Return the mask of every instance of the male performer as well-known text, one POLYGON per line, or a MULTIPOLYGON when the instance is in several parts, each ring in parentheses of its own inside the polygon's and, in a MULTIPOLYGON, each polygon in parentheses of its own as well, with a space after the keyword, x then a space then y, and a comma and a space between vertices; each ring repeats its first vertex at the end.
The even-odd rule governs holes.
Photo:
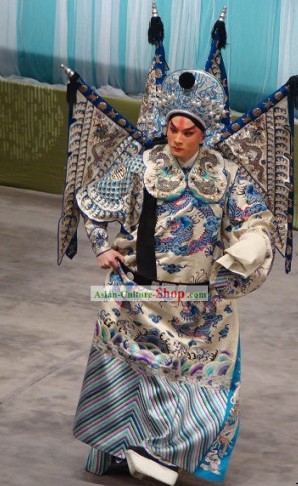
POLYGON ((99 474, 105 473, 112 462, 127 460, 131 474, 137 477, 149 476, 170 485, 176 484, 179 469, 184 469, 200 477, 213 481, 223 481, 238 432, 238 400, 240 376, 239 332, 235 299, 254 290, 264 282, 270 270, 273 259, 273 217, 253 184, 247 179, 240 166, 223 158, 219 152, 211 148, 220 129, 224 103, 224 94, 220 83, 211 75, 202 71, 176 72, 168 76, 163 83, 159 112, 164 126, 167 143, 156 145, 137 156, 112 167, 105 176, 79 191, 77 198, 99 266, 109 270, 107 281, 115 284, 136 284, 141 288, 153 284, 208 284, 209 292, 208 301, 111 301, 101 303, 90 355, 76 416, 74 431, 76 437, 92 446, 86 465, 87 470, 99 474), (115 220, 121 222, 121 231, 113 242, 108 241, 107 223, 115 220))

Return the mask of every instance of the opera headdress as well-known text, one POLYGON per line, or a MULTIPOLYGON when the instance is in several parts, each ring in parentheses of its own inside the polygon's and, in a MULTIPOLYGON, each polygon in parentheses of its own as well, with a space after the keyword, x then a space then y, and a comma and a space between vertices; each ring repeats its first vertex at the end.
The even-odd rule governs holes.
POLYGON ((165 127, 170 117, 176 114, 187 115, 198 121, 205 133, 204 145, 211 146, 215 144, 220 138, 220 132, 225 126, 220 122, 224 113, 225 94, 222 85, 213 75, 201 70, 192 70, 186 71, 182 70, 178 70, 167 76, 162 85, 162 89, 159 95, 159 113, 161 126, 165 127))

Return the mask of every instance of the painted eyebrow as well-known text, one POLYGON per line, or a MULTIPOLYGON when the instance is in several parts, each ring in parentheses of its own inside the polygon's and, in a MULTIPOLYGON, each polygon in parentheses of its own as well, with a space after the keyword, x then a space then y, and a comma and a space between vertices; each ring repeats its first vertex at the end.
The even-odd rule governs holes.
MULTIPOLYGON (((187 128, 183 129, 184 133, 186 131, 190 131, 196 128, 196 126, 194 123, 192 126, 187 128)), ((172 121, 171 119, 170 121, 170 125, 176 129, 176 130, 180 130, 179 129, 172 121)))

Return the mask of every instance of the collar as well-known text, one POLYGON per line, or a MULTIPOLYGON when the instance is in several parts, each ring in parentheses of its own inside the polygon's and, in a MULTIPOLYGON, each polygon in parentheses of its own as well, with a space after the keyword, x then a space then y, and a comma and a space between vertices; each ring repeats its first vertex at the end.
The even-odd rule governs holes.
POLYGON ((170 149, 168 145, 158 145, 144 152, 143 157, 145 167, 144 182, 146 188, 151 195, 158 199, 162 199, 167 201, 174 200, 181 196, 188 187, 195 198, 203 202, 208 203, 218 202, 223 196, 226 190, 227 184, 227 178, 224 171, 225 165, 224 159, 218 151, 212 150, 208 150, 201 148, 186 164, 192 163, 187 182, 184 173, 178 159, 171 154, 170 149), (194 157, 194 162, 191 161, 194 157))
POLYGON ((190 159, 185 162, 181 162, 178 157, 177 159, 181 168, 184 169, 192 167, 194 163, 198 157, 200 150, 199 148, 198 150, 190 159))

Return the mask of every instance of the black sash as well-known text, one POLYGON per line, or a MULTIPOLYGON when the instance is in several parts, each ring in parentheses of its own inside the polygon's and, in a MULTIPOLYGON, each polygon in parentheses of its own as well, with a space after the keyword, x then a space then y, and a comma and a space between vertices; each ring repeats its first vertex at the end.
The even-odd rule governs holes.
POLYGON ((145 187, 144 189, 144 198, 142 211, 139 222, 137 234, 136 255, 138 274, 149 280, 156 280, 157 276, 155 248, 155 239, 154 241, 155 228, 157 220, 156 207, 157 203, 156 198, 149 193, 145 187))

